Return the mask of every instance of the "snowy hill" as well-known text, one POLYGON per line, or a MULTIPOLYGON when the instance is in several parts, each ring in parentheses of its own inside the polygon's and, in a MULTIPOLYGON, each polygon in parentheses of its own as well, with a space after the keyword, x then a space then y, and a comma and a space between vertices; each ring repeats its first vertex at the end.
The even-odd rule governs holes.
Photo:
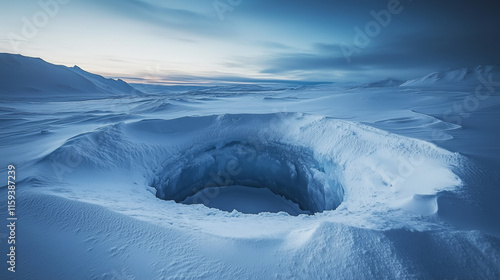
POLYGON ((0 94, 5 96, 12 95, 18 97, 30 97, 34 94, 39 97, 51 94, 63 94, 68 97, 73 96, 99 96, 141 94, 141 92, 136 90, 122 80, 107 79, 101 76, 89 73, 76 66, 71 68, 64 66, 51 64, 39 58, 26 57, 21 55, 17 55, 4 53, 0 53, 0 94))
POLYGON ((479 83, 478 78, 479 76, 486 78, 491 75, 493 81, 498 81, 500 76, 500 65, 480 65, 482 66, 466 67, 459 69, 435 72, 419 78, 406 81, 405 83, 401 84, 401 87, 416 86, 429 86, 438 85, 461 84, 475 84, 479 83))

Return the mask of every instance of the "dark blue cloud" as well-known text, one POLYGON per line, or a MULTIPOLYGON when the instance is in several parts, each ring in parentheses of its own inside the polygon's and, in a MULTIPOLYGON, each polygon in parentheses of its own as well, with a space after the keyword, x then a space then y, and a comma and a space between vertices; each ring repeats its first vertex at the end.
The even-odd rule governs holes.
POLYGON ((334 71, 371 71, 375 69, 391 70, 395 72, 406 69, 409 74, 414 69, 415 75, 427 71, 483 64, 500 64, 500 41, 481 33, 471 34, 460 34, 448 35, 445 39, 437 34, 416 34, 397 37, 374 43, 371 47, 363 50, 358 54, 354 53, 348 62, 346 58, 341 52, 341 45, 331 44, 315 44, 314 52, 308 53, 291 53, 275 55, 263 61, 264 68, 261 73, 270 73, 277 74, 300 70, 305 71, 313 70, 334 71))
MULTIPOLYGON (((404 8, 400 14, 393 15, 387 27, 380 27, 380 32, 375 36, 369 37, 369 44, 361 47, 355 44, 356 26, 364 32, 368 23, 375 20, 367 11, 373 10, 377 13, 386 1, 356 1, 336 6, 333 2, 326 3, 301 5, 294 2, 289 10, 300 13, 302 7, 306 13, 312 17, 327 16, 329 10, 333 14, 343 11, 351 16, 340 29, 339 34, 351 34, 331 44, 331 38, 325 37, 325 41, 312 43, 309 51, 276 53, 262 60, 262 73, 281 74, 299 71, 322 71, 326 73, 334 71, 359 72, 375 77, 380 73, 384 75, 399 76, 403 73, 408 76, 442 69, 483 64, 500 64, 500 1, 439 1, 439 3, 427 1, 400 1, 404 8), (342 50, 343 45, 350 53, 347 60, 342 50), (315 14, 311 11, 315 9, 319 11, 315 14)), ((311 17, 311 22, 320 22, 322 21, 311 17)), ((274 3, 273 7, 277 9, 281 6, 274 3)), ((317 28, 328 28, 328 26, 317 26, 317 28)))

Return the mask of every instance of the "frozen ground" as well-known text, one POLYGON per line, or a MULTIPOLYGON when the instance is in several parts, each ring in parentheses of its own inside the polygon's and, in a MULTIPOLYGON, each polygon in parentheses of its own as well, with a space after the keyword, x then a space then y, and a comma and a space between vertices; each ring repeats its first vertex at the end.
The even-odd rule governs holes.
MULTIPOLYGON (((75 68, 49 65, 42 61, 2 54, 0 63, 1 167, 5 175, 8 164, 15 164, 17 173, 17 272, 13 274, 1 269, 1 279, 417 279, 500 279, 500 144, 500 81, 498 66, 475 67, 437 73, 406 82, 390 80, 361 85, 271 86, 243 86, 196 88, 145 86, 130 87, 121 81, 107 80, 75 68), (45 75, 40 81, 30 80, 41 72, 45 75)), ((1 255, 6 256, 6 239, 1 239, 1 255)), ((6 217, 6 202, 0 205, 2 217, 6 217)), ((7 197, 7 186, 1 186, 0 196, 7 197)), ((6 229, 2 226, 0 238, 5 237, 6 229)))

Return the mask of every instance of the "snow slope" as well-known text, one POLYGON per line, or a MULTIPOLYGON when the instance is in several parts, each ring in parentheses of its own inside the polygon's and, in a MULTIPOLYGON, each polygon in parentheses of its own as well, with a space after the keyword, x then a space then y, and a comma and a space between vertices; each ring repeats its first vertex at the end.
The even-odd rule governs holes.
MULTIPOLYGON (((218 187, 236 185, 259 188, 266 188, 298 204, 302 209, 313 213, 336 209, 342 202, 351 210, 381 203, 398 205, 403 208, 408 204, 415 205, 422 201, 418 195, 428 195, 427 200, 435 200, 437 191, 460 185, 460 179, 452 173, 452 168, 460 168, 461 157, 441 150, 428 143, 398 137, 359 124, 304 115, 272 114, 268 115, 227 115, 184 118, 166 121, 160 120, 146 120, 125 125, 116 125, 97 132, 75 137, 41 160, 40 165, 52 162, 60 162, 69 157, 79 158, 79 169, 102 170, 123 170, 134 169, 148 184, 156 189, 156 196, 165 200, 182 201, 207 187, 218 187), (435 174, 423 180, 424 174, 435 174), (135 156, 122 157, 131 153, 135 156)), ((421 206, 419 212, 434 213, 435 207, 425 201, 421 206)), ((52 176, 50 167, 37 175, 38 179, 52 176)), ((67 183, 72 178, 63 178, 67 183)))
MULTIPOLYGON (((500 145, 500 95, 495 84, 483 88, 475 110, 456 112, 452 109, 474 97, 475 83, 454 83, 452 91, 446 87, 345 87, 326 85, 286 88, 243 87, 196 89, 154 95, 90 96, 69 102, 65 94, 51 95, 50 100, 21 101, 23 96, 31 98, 33 91, 19 91, 17 100, 4 99, 1 106, 0 165, 4 175, 8 164, 16 165, 18 214, 17 273, 0 270, 0 279, 456 279, 500 279, 500 206, 500 145)), ((57 77, 59 70, 79 81, 107 82, 88 74, 76 74, 77 69, 50 67, 47 75, 57 77)), ((0 255, 7 255, 6 227, 0 227, 0 255)), ((4 184, 0 189, 0 197, 6 197, 7 190, 4 184)), ((0 214, 5 218, 7 206, 1 203, 0 214)), ((21 87, 2 83, 0 89, 21 87)), ((41 88, 54 86, 34 83, 32 87, 41 88)))

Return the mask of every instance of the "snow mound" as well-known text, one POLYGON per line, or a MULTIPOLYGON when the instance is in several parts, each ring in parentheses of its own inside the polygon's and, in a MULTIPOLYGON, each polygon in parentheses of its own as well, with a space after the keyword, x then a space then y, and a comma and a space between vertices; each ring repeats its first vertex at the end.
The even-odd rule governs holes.
MULTIPOLYGON (((344 210, 357 211, 373 210, 382 205, 420 213, 434 214, 438 207, 432 203, 432 198, 438 191, 453 188, 460 185, 461 181, 453 172, 453 168, 459 168, 462 158, 427 142, 391 134, 359 123, 299 113, 276 113, 259 115, 218 115, 198 117, 187 117, 170 120, 144 120, 127 124, 118 124, 72 138, 40 161, 48 163, 63 162, 70 158, 79 158, 79 167, 76 173, 88 174, 90 168, 95 174, 102 171, 131 170, 140 174, 156 191, 156 196, 162 199, 182 202, 191 197, 190 203, 209 204, 211 197, 207 195, 192 197, 209 188, 231 188, 235 186, 254 188, 264 188, 296 204, 307 213, 314 213, 337 209, 341 205, 344 210), (422 199, 417 195, 427 195, 427 199, 422 199)), ((79 175, 73 174, 64 180, 70 181, 79 175)))
POLYGON ((460 85, 466 83, 479 84, 478 77, 484 77, 482 78, 493 77, 493 81, 497 81, 500 76, 500 66, 496 65, 480 65, 482 66, 468 67, 452 70, 437 72, 432 73, 425 76, 407 81, 400 85, 402 87, 422 86, 445 85, 456 84, 460 85))
POLYGON ((396 79, 388 78, 380 81, 379 81, 368 83, 361 86, 363 88, 371 88, 390 87, 396 87, 401 85, 404 82, 396 79))
POLYGON ((133 88, 122 80, 107 79, 101 76, 89 73, 81 69, 76 66, 71 68, 65 66, 50 64, 39 58, 34 58, 11 54, 4 53, 0 53, 0 95, 7 97, 19 98, 30 97, 42 98, 59 94, 69 98, 73 98, 80 99, 90 97, 116 95, 134 95, 142 93, 133 88))

